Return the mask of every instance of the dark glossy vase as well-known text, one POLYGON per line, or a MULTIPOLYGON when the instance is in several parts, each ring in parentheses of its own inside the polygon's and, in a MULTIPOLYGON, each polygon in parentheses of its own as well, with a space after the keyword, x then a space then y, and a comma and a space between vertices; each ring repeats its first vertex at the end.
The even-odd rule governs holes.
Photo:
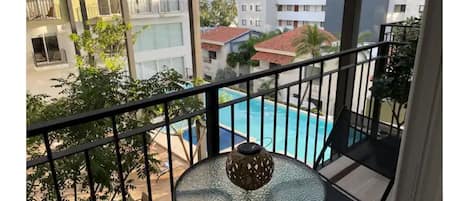
POLYGON ((226 172, 229 179, 236 185, 246 190, 254 190, 258 189, 266 184, 271 180, 274 169, 274 165, 272 156, 264 148, 259 145, 255 143, 244 143, 241 144, 229 154, 226 163, 226 172))

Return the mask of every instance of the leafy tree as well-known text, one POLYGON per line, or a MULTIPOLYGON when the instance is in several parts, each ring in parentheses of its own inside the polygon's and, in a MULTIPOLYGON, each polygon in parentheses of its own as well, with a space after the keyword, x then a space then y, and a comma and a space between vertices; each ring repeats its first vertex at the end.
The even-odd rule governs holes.
POLYGON ((412 28, 399 27, 395 27, 392 32, 395 41, 405 43, 402 45, 397 45, 392 47, 390 52, 391 56, 387 63, 385 65, 384 72, 379 76, 374 78, 373 85, 370 89, 376 99, 389 104, 391 108, 393 103, 397 103, 397 110, 392 110, 392 115, 397 121, 398 129, 405 123, 405 116, 402 120, 400 113, 406 110, 411 84, 415 57, 419 35, 420 20, 415 18, 410 18, 401 24, 412 26, 412 28))
MULTIPOLYGON (((334 39, 323 32, 318 30, 317 24, 313 26, 309 25, 305 25, 301 35, 293 40, 293 44, 296 49, 296 56, 307 55, 311 55, 313 58, 321 56, 321 52, 325 49, 330 46, 334 39)), ((302 104, 306 96, 309 87, 311 87, 309 82, 306 87, 305 91, 300 101, 300 105, 302 104)), ((313 72, 311 68, 306 68, 305 72, 305 76, 311 76, 313 72)))
POLYGON ((234 20, 237 15, 237 9, 235 0, 213 0, 210 2, 206 0, 200 0, 200 14, 201 26, 205 27, 208 26, 228 26, 233 23, 234 20))
MULTIPOLYGON (((86 55, 76 57, 79 75, 71 74, 66 79, 52 79, 58 82, 55 86, 62 89, 60 98, 50 98, 46 95, 33 95, 27 94, 27 125, 42 121, 56 119, 75 114, 109 107, 146 98, 155 95, 183 89, 184 82, 182 76, 174 70, 159 72, 147 80, 133 80, 122 70, 125 65, 124 33, 132 28, 129 24, 123 24, 119 19, 110 22, 98 21, 90 30, 78 35, 74 34, 70 37, 86 55)), ((95 184, 94 189, 99 200, 115 200, 120 193, 114 144, 107 144, 90 150, 91 164, 95 184)), ((110 119, 103 119, 82 124, 51 132, 49 141, 54 144, 53 150, 63 150, 81 144, 108 137, 112 134, 112 125, 110 119)), ((82 194, 89 195, 89 190, 83 154, 77 154, 55 161, 61 190, 68 189, 73 189, 74 200, 87 199, 79 197, 78 186, 82 187, 82 194)), ((139 178, 145 178, 144 169, 144 159, 141 150, 143 145, 143 139, 141 135, 120 140, 122 159, 123 174, 127 191, 135 188, 133 180, 128 177, 135 171, 139 178)), ((27 182, 27 200, 55 200, 55 194, 47 164, 28 169, 27 182)), ((162 114, 163 110, 161 104, 143 109, 126 113, 116 116, 117 128, 120 132, 143 126, 149 123, 162 114)), ((170 118, 202 108, 202 104, 195 96, 180 100, 174 101, 169 104, 170 118)), ((27 153, 30 158, 44 155, 41 138, 27 138, 27 153)), ((159 163, 154 154, 149 154, 150 172, 155 173, 159 171, 159 163)), ((149 133, 143 133, 149 146, 152 142, 149 133)))
POLYGON ((239 52, 233 52, 228 54, 226 63, 231 67, 235 67, 239 62, 239 65, 244 66, 246 65, 251 66, 258 66, 260 62, 253 60, 251 60, 251 57, 255 55, 256 51, 254 47, 256 44, 269 39, 280 34, 281 32, 277 30, 278 31, 273 31, 263 34, 259 36, 254 36, 250 38, 239 46, 238 51, 239 52))
POLYGON ((222 69, 218 69, 216 73, 215 81, 224 80, 230 79, 236 77, 236 72, 235 72, 230 68, 226 68, 222 69))

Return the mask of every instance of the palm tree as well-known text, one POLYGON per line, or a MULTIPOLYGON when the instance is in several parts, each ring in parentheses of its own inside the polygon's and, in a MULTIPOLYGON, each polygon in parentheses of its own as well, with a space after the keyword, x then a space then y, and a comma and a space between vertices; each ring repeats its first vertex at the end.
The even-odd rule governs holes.
MULTIPOLYGON (((302 33, 300 37, 294 39, 293 44, 296 49, 296 56, 305 55, 311 55, 314 59, 314 57, 318 57, 321 55, 321 51, 325 49, 330 46, 331 42, 334 40, 333 37, 327 35, 323 32, 318 30, 317 25, 312 26, 307 24, 303 29, 302 33)), ((309 81, 303 95, 301 98, 300 105, 302 105, 307 92, 310 86, 309 81)), ((305 77, 310 76, 312 73, 311 68, 307 68, 305 72, 305 77)), ((315 67, 313 63, 313 68, 315 67)))

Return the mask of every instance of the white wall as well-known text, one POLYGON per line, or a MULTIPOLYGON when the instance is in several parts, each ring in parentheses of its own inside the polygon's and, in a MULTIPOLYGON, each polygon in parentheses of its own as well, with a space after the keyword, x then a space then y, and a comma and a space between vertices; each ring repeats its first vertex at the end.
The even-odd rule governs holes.
POLYGON ((419 11, 419 9, 420 5, 424 5, 425 4, 425 0, 389 0, 388 13, 386 17, 388 23, 391 22, 401 21, 404 20, 409 17, 413 16, 414 17, 418 17, 421 15, 419 11), (401 13, 396 13, 394 12, 394 8, 396 4, 405 4, 406 6, 405 12, 401 13))
POLYGON ((306 11, 301 11, 297 12, 293 11, 284 11, 280 12, 277 12, 278 20, 288 20, 305 21, 324 22, 325 20, 325 12, 323 11, 318 12, 306 11))
MULTIPOLYGON (((184 74, 188 72, 188 76, 192 75, 192 67, 193 69, 192 60, 191 48, 190 27, 189 20, 188 7, 187 0, 181 0, 182 11, 177 13, 164 15, 140 15, 139 17, 135 17, 131 18, 131 23, 133 26, 146 25, 162 24, 175 23, 182 23, 183 45, 181 46, 167 48, 157 49, 142 51, 135 51, 135 63, 142 63, 140 62, 159 60, 178 57, 184 57, 184 66, 185 72, 179 72, 184 74)), ((138 65, 136 65, 138 75, 141 70, 138 65)), ((160 0, 153 0, 153 2, 158 3, 160 0)), ((145 76, 149 78, 149 75, 145 76)))
POLYGON ((236 20, 239 27, 247 28, 261 32, 266 32, 274 30, 276 26, 276 5, 274 0, 236 0, 237 7, 238 11, 238 15, 236 20), (256 11, 255 8, 256 5, 260 5, 262 11, 256 11), (242 5, 246 5, 246 11, 242 11, 242 5), (260 20, 260 26, 256 26, 256 20, 260 20), (242 21, 244 18, 246 21, 246 25, 242 25, 242 21), (253 10, 249 10, 251 5, 253 5, 253 10), (251 19, 253 21, 253 25, 250 24, 251 19))

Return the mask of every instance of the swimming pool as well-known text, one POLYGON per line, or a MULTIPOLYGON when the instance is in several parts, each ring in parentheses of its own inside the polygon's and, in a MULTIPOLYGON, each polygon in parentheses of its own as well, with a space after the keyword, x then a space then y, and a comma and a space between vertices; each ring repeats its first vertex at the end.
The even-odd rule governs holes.
MULTIPOLYGON (((306 147, 306 139, 308 142, 307 164, 312 164, 314 160, 314 147, 318 156, 322 148, 324 140, 329 134, 333 125, 332 121, 327 121, 327 127, 324 117, 319 117, 317 146, 315 148, 316 115, 313 113, 310 114, 309 126, 309 135, 307 140, 306 137, 306 126, 308 113, 304 111, 300 111, 299 126, 298 149, 298 159, 303 161, 306 147)), ((273 151, 273 142, 272 144, 273 134, 274 102, 265 99, 264 106, 264 145, 268 151, 273 151)), ((256 143, 260 143, 261 125, 261 98, 250 99, 250 137, 255 138, 256 143)), ((276 147, 276 152, 282 152, 285 148, 285 140, 286 106, 282 104, 277 104, 276 147)), ((297 112, 296 108, 289 107, 288 113, 287 152, 289 155, 294 156, 296 147, 296 138, 297 112)), ((234 104, 235 126, 235 131, 241 135, 246 136, 247 126, 246 119, 247 121, 246 101, 234 104)), ((226 107, 219 110, 219 123, 227 128, 231 128, 231 107, 226 107)), ((219 94, 226 97, 230 100, 240 98, 247 94, 227 88, 219 89, 219 94)), ((329 156, 330 149, 326 149, 326 156, 329 156)))

